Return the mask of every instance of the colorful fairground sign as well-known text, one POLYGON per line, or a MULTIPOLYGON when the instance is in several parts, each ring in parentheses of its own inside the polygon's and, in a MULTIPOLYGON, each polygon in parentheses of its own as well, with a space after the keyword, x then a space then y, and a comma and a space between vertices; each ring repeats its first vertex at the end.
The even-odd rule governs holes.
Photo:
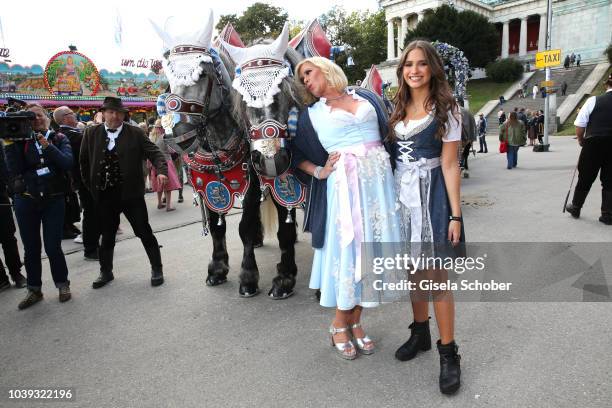
POLYGON ((133 109, 142 108, 154 110, 157 96, 165 91, 168 86, 165 76, 156 69, 135 73, 124 69, 114 72, 104 69, 98 69, 90 58, 76 51, 64 51, 56 54, 48 61, 44 69, 41 65, 24 66, 0 61, 0 104, 6 103, 7 98, 11 97, 27 101, 35 101, 49 107, 63 105, 78 107, 100 107, 105 96, 121 96, 125 105, 133 109))
POLYGON ((65 51, 56 54, 49 60, 44 71, 44 82, 47 89, 52 95, 85 96, 95 96, 100 85, 100 76, 96 67, 92 61, 86 56, 76 51, 65 51))

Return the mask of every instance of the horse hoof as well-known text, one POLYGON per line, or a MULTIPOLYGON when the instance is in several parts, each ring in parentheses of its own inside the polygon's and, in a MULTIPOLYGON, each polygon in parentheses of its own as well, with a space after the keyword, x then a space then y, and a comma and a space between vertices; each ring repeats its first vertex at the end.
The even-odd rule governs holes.
POLYGON ((286 299, 290 297, 295 293, 292 289, 285 289, 274 287, 269 291, 268 296, 270 297, 274 300, 281 300, 286 299))
POLYGON ((244 298, 248 298, 256 296, 259 292, 259 290, 257 286, 246 286, 240 285, 239 290, 239 296, 244 298))
POLYGON ((207 277, 206 282, 205 282, 207 286, 217 286, 227 282, 227 278, 224 276, 216 276, 212 275, 207 277))

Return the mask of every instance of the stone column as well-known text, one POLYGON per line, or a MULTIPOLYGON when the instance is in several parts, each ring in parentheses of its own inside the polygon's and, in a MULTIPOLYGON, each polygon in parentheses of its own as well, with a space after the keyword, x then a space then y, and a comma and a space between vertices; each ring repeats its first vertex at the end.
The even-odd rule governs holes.
POLYGON ((401 55, 402 47, 401 48, 402 29, 401 24, 401 20, 398 20, 397 23, 397 32, 398 34, 396 46, 397 46, 396 50, 396 56, 398 59, 401 55))
POLYGON ((407 34, 408 28, 408 16, 404 15, 401 19, 401 24, 400 37, 399 41, 400 47, 403 50, 405 46, 405 38, 407 34))
POLYGON ((509 21, 505 21, 504 23, 503 21, 502 37, 501 52, 502 53, 501 57, 504 58, 508 58, 509 54, 509 21))
POLYGON ((526 16, 522 18, 521 18, 519 46, 519 56, 525 56, 527 53, 527 18, 526 16))
POLYGON ((395 58, 394 34, 394 23, 392 19, 387 21, 388 24, 387 29, 388 40, 387 45, 387 60, 391 60, 395 58))
POLYGON ((547 21, 546 14, 542 14, 544 15, 540 15, 539 31, 538 44, 538 51, 542 51, 546 50, 546 41, 547 21))

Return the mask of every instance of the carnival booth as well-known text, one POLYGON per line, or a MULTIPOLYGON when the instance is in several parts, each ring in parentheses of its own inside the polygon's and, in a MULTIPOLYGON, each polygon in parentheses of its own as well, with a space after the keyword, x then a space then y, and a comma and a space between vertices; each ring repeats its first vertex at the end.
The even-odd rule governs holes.
POLYGON ((0 63, 0 104, 7 104, 8 97, 30 102, 37 102, 50 111, 59 106, 65 105, 71 107, 77 114, 79 121, 86 122, 92 120, 106 96, 119 96, 130 110, 131 117, 138 122, 155 115, 157 96, 165 91, 168 84, 163 74, 157 74, 152 70, 148 73, 133 73, 129 71, 112 72, 105 69, 99 70, 91 59, 78 51, 62 51, 52 56, 43 69, 42 65, 23 66, 0 63))

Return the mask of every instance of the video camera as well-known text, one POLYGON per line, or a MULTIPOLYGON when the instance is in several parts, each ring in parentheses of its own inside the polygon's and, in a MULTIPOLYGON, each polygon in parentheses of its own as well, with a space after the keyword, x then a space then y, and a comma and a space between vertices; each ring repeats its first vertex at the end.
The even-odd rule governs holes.
POLYGON ((8 106, 4 112, 0 112, 0 139, 5 139, 15 141, 20 141, 32 139, 34 136, 34 132, 32 129, 32 122, 36 117, 35 113, 24 110, 28 103, 19 99, 8 97, 7 102, 8 106))
POLYGON ((18 111, 16 112, 6 112, 4 116, 0 116, 0 139, 5 139, 15 141, 23 141, 32 139, 34 136, 34 132, 32 126, 32 121, 37 117, 33 112, 25 111, 18 111))

